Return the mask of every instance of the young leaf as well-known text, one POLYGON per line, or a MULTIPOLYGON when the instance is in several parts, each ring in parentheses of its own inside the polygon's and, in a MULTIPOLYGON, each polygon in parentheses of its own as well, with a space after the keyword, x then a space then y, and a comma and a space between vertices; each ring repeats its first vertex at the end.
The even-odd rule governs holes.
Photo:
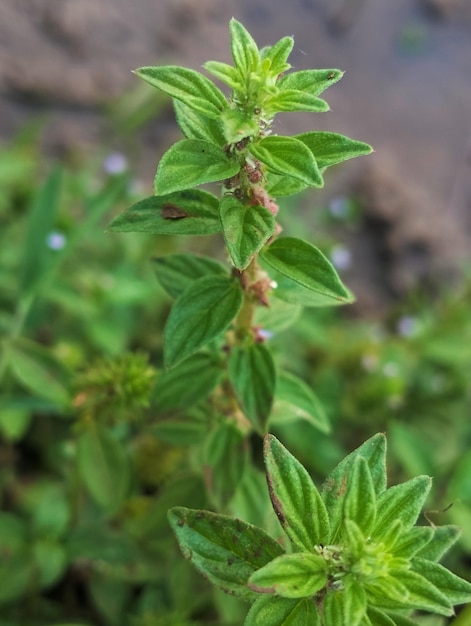
POLYGON ((330 529, 329 517, 325 506, 319 493, 306 470, 273 435, 266 435, 264 442, 264 456, 267 474, 267 480, 273 507, 282 526, 294 547, 297 551, 313 551, 316 545, 329 543, 330 529))
POLYGON ((263 595, 255 601, 250 610, 244 623, 245 626, 321 626, 320 617, 314 602, 309 598, 298 600, 263 595))
POLYGON ((198 402, 209 395, 219 382, 223 372, 220 363, 210 354, 199 353, 190 357, 173 369, 161 372, 153 391, 153 396, 156 408, 160 411, 164 412, 193 406, 198 402))
POLYGON ((174 108, 177 122, 181 130, 187 139, 198 139, 208 141, 220 147, 224 147, 225 140, 220 119, 215 119, 209 118, 189 107, 179 100, 173 100, 174 108))
POLYGON ((415 526, 406 531, 401 533, 395 543, 393 549, 395 557, 403 557, 408 559, 412 557, 431 541, 434 535, 434 530, 432 527, 422 526, 415 526))
POLYGON ((129 465, 122 445, 104 428, 95 424, 80 434, 77 445, 77 456, 79 473, 87 488, 94 499, 100 506, 109 511, 116 511, 123 502, 126 496, 129 484, 129 465))
POLYGON ((285 36, 273 45, 262 49, 260 52, 260 57, 263 63, 263 68, 267 62, 269 62, 268 69, 269 74, 274 77, 290 69, 290 65, 287 61, 294 45, 294 38, 287 36, 285 36))
POLYGON ((418 552, 417 556, 433 561, 439 561, 443 556, 456 542, 460 538, 461 531, 459 527, 451 525, 443 525, 435 528, 434 535, 431 541, 418 552))
POLYGON ((228 375, 238 400, 244 413, 259 432, 265 433, 267 421, 269 416, 274 396, 276 380, 276 372, 272 357, 268 349, 263 344, 255 343, 248 346, 237 346, 231 352, 228 363, 228 375))
POLYGON ((363 142, 351 139, 340 134, 322 131, 313 131, 294 136, 306 145, 313 154, 320 170, 324 170, 326 168, 349 159, 364 155, 370 154, 373 150, 369 145, 363 142))
POLYGON ((221 111, 228 106, 225 96, 210 80, 200 73, 191 69, 178 66, 161 66, 159 67, 143 67, 134 71, 138 76, 150 84, 173 98, 181 101, 189 107, 208 117, 217 119, 221 111))
POLYGON ((270 419, 270 423, 276 423, 276 421, 285 421, 289 419, 303 419, 309 422, 323 433, 330 433, 330 426, 326 415, 320 402, 311 389, 303 380, 284 371, 278 378, 275 399, 275 403, 273 413, 270 419))
POLYGON ((269 115, 279 112, 292 112, 297 111, 320 112, 324 112, 329 110, 329 106, 326 101, 322 99, 305 92, 292 89, 285 89, 265 100, 264 106, 269 115))
POLYGON ((354 461, 347 478, 346 491, 343 506, 343 512, 346 519, 354 521, 365 537, 369 536, 370 532, 374 525, 376 516, 376 499, 373 481, 369 467, 365 458, 361 456, 357 456, 354 461))
POLYGON ((216 276, 208 276, 195 280, 175 302, 171 310, 164 329, 164 360, 166 367, 172 367, 201 348, 224 331, 236 316, 242 304, 242 292, 238 281, 228 278, 216 276))
POLYGON ((324 558, 316 554, 303 552, 299 552, 292 554, 284 554, 271 561, 251 575, 248 583, 249 587, 258 593, 265 593, 274 594, 287 598, 300 598, 312 596, 325 586, 327 582, 327 564, 324 558))
POLYGON ((412 561, 412 570, 424 578, 438 589, 447 599, 452 604, 461 604, 471 602, 471 583, 459 577, 440 564, 424 559, 416 557, 412 561))
POLYGON ((244 78, 248 76, 258 69, 259 61, 259 53, 257 45, 252 37, 241 23, 232 18, 230 22, 231 46, 232 56, 236 67, 244 78))
POLYGON ((264 138, 250 145, 250 151, 254 157, 258 159, 268 167, 268 169, 276 173, 291 177, 299 180, 310 186, 319 187, 323 187, 323 180, 312 152, 302 141, 292 137, 275 136, 273 135, 264 138))
POLYGON ((240 431, 230 422, 226 422, 219 425, 206 439, 204 459, 205 471, 205 477, 208 491, 218 509, 224 509, 232 498, 244 474, 248 459, 248 448, 246 440, 240 431))
POLYGON ((261 529, 234 518, 206 511, 188 509, 181 507, 174 507, 168 513, 169 520, 184 556, 191 561, 198 570, 213 583, 229 593, 245 599, 255 599, 255 594, 247 586, 248 580, 253 572, 284 552, 282 547, 261 529))
POLYGON ((336 69, 309 69, 289 73, 283 76, 276 86, 281 90, 294 90, 303 91, 313 96, 317 96, 322 93, 325 89, 339 81, 342 77, 344 73, 336 69))
POLYGON ((283 275, 312 291, 332 299, 346 302, 351 301, 351 296, 341 281, 335 269, 328 259, 315 247, 309 243, 293 237, 284 237, 276 239, 261 252, 263 260, 283 275))
POLYGON ((329 475, 322 486, 321 493, 330 516, 332 531, 331 542, 335 541, 342 518, 343 503, 349 475, 356 457, 361 456, 365 458, 368 464, 373 481, 376 495, 384 492, 386 485, 386 440, 385 436, 381 434, 377 434, 368 440, 342 460, 329 475))
POLYGON ((155 194, 160 196, 187 189, 205 183, 217 181, 232 177, 239 171, 240 167, 238 162, 229 158, 222 149, 207 141, 191 139, 184 139, 174 144, 163 156, 157 169, 154 184, 155 194))
POLYGON ((140 201, 128 208, 114 219, 108 227, 109 232, 142 232, 150 234, 175 235, 209 235, 221 231, 218 212, 218 199, 213 195, 205 191, 197 189, 186 189, 186 190, 160 196, 151 196, 140 201))
POLYGON ((376 521, 372 536, 379 538, 382 534, 391 524, 397 518, 401 520, 406 530, 414 525, 420 513, 431 487, 431 478, 427 476, 419 476, 403 483, 393 486, 382 493, 377 500, 377 514, 376 521))
POLYGON ((230 196, 224 196, 220 204, 220 217, 223 235, 234 266, 241 270, 245 269, 256 254, 273 234, 275 227, 275 219, 271 212, 262 206, 251 206, 240 203, 237 199, 230 196))
POLYGON ((238 69, 228 64, 216 61, 208 61, 203 66, 207 71, 222 82, 229 86, 232 90, 241 91, 244 87, 243 79, 238 69))
POLYGON ((259 127, 257 121, 246 113, 233 109, 229 109, 221 115, 221 119, 225 141, 228 144, 233 144, 238 142, 247 137, 251 137, 256 136, 259 132, 259 127))
POLYGON ((220 263, 208 257, 192 255, 194 254, 181 254, 173 254, 153 259, 155 273, 160 284, 167 291, 171 297, 176 298, 182 294, 195 280, 207 276, 229 276, 226 268, 220 263))

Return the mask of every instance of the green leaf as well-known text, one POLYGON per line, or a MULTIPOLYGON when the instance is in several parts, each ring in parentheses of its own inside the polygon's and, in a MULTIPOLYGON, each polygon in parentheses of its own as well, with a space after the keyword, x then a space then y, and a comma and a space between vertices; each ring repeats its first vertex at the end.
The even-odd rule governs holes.
POLYGON ((283 275, 311 291, 336 301, 351 302, 351 295, 342 283, 335 269, 328 259, 312 244, 293 237, 282 237, 276 239, 262 250, 261 256, 263 260, 283 275))
MULTIPOLYGON (((396 626, 395 621, 385 613, 379 610, 372 607, 368 607, 367 615, 371 622, 372 626, 396 626)), ((411 626, 416 626, 415 623, 411 622, 411 626)))
POLYGON ((342 460, 329 475, 322 486, 321 492, 323 500, 329 512, 332 528, 331 544, 335 541, 343 516, 343 504, 349 475, 356 457, 361 456, 365 458, 368 464, 373 481, 376 495, 382 494, 386 487, 386 437, 382 434, 376 434, 342 460))
POLYGON ((419 557, 434 561, 439 561, 443 556, 456 542, 460 538, 461 531, 459 526, 449 525, 435 527, 433 539, 417 553, 419 557))
POLYGON ((125 452, 121 444, 111 435, 107 429, 95 424, 91 424, 79 437, 77 445, 77 456, 79 473, 90 494, 99 505, 110 512, 116 511, 122 504, 127 494, 129 483, 129 466, 125 452))
POLYGON ((241 91, 244 86, 243 78, 237 68, 222 62, 214 61, 208 61, 203 66, 210 74, 236 91, 241 91))
POLYGON ((275 334, 283 331, 296 323, 302 311, 300 306, 290 304, 276 299, 272 299, 268 307, 257 307, 254 319, 255 326, 267 331, 275 334))
POLYGON ((443 615, 448 616, 453 614, 452 601, 447 598, 433 583, 423 576, 412 570, 404 570, 391 572, 387 579, 389 585, 391 579, 395 579, 407 588, 408 595, 403 596, 403 605, 409 607, 437 613, 443 615))
POLYGON ((249 587, 258 593, 265 593, 274 594, 288 598, 300 598, 312 596, 325 586, 327 582, 327 564, 324 558, 316 554, 299 552, 294 554, 287 554, 279 556, 252 574, 248 582, 249 587))
POLYGON ((160 196, 187 189, 202 184, 221 180, 232 177, 239 172, 240 166, 238 162, 229 158, 222 149, 208 141, 191 139, 184 139, 174 144, 163 156, 158 166, 154 183, 155 194, 160 196))
POLYGON ((415 557, 412 561, 412 570, 419 574, 436 587, 447 599, 452 604, 463 604, 471 601, 471 583, 456 575, 440 564, 421 558, 415 557))
POLYGON ((151 433, 159 440, 175 446, 189 446, 201 443, 206 437, 208 429, 208 423, 206 413, 202 415, 200 411, 196 409, 190 411, 183 416, 177 418, 173 416, 168 419, 159 420, 151 429, 151 433))
POLYGON ((224 196, 220 204, 220 217, 224 238, 233 263, 240 270, 246 269, 254 256, 274 233, 276 221, 271 212, 262 206, 251 206, 240 203, 237 199, 230 196, 224 196))
POLYGON ((361 456, 357 456, 354 460, 347 478, 345 498, 344 497, 343 508, 344 516, 355 523, 361 531, 365 537, 368 537, 374 525, 376 516, 376 498, 372 476, 367 462, 365 458, 361 456))
POLYGON ((296 550, 305 551, 313 551, 316 545, 329 543, 330 525, 327 510, 318 491, 306 470, 273 435, 266 435, 264 442, 264 456, 267 474, 267 480, 273 507, 280 523, 296 550))
POLYGON ((161 372, 153 391, 154 402, 157 410, 164 412, 193 406, 212 392, 219 382, 223 372, 221 365, 211 354, 198 353, 190 357, 173 369, 161 372))
POLYGON ((259 61, 259 53, 257 45, 252 37, 241 23, 233 18, 230 21, 231 46, 232 56, 236 67, 244 78, 249 76, 250 72, 254 72, 258 69, 259 61))
POLYGON ((194 353, 226 330, 236 316, 242 304, 243 297, 239 282, 231 278, 215 276, 208 276, 195 280, 175 302, 171 310, 164 329, 164 360, 166 367, 172 367, 194 353))
POLYGON ((421 511, 431 487, 431 478, 427 476, 419 476, 398 485, 393 486, 382 493, 377 500, 377 514, 375 526, 372 532, 373 537, 379 538, 395 519, 400 519, 404 526, 404 530, 407 530, 414 525, 421 511))
POLYGON ((364 587, 357 582, 351 577, 347 577, 345 581, 344 612, 343 623, 349 624, 349 626, 360 626, 363 622, 366 613, 367 605, 367 597, 364 587))
POLYGON ((256 119, 245 112, 234 109, 228 109, 221 114, 221 118, 225 140, 227 144, 233 144, 238 142, 247 137, 252 137, 259 134, 259 127, 256 119))
POLYGON ((224 509, 232 498, 244 474, 248 459, 248 448, 247 443, 242 434, 230 421, 221 424, 206 438, 204 460, 206 484, 214 503, 219 510, 224 509))
POLYGON ((325 89, 334 84, 342 78, 344 72, 336 69, 309 69, 289 73, 283 76, 276 86, 281 90, 287 89, 303 91, 313 96, 317 96, 322 93, 325 89))
POLYGON ((244 623, 245 626, 320 626, 320 617, 314 602, 310 599, 295 600, 273 596, 261 596, 255 601, 250 610, 244 623))
POLYGON ((225 96, 207 77, 196 71, 183 67, 170 65, 157 67, 142 67, 135 71, 138 76, 150 84, 173 98, 178 100, 207 117, 217 119, 221 111, 228 106, 225 96))
POLYGON ((275 298, 287 303, 304 307, 312 307, 319 308, 345 305, 354 301, 354 296, 345 288, 349 296, 349 300, 337 300, 328 295, 325 295, 302 286, 301 284, 277 272, 275 275, 271 269, 270 275, 276 284, 276 287, 272 293, 275 298))
POLYGON ((307 185, 317 187, 323 187, 323 180, 318 168, 316 161, 310 149, 301 141, 292 137, 277 136, 273 135, 264 138, 250 145, 250 151, 254 157, 258 159, 268 167, 268 169, 276 173, 291 177, 301 181, 307 185))
POLYGON ((160 196, 151 196, 140 201, 128 208, 114 219, 108 227, 109 232, 142 232, 150 234, 175 235, 208 235, 216 233, 221 230, 218 211, 219 201, 215 196, 205 191, 197 189, 188 189, 160 196))
POLYGON ((297 111, 320 112, 324 112, 330 110, 329 106, 326 101, 322 99, 305 92, 292 89, 285 89, 265 100, 264 106, 269 115, 279 112, 293 112, 297 111))
POLYGON ((247 586, 247 582, 252 573, 276 557, 283 553, 282 547, 261 529, 237 519, 206 511, 188 509, 181 507, 174 507, 169 512, 169 520, 184 556, 205 576, 213 583, 227 592, 242 598, 252 599, 256 596, 247 586))
POLYGON ((393 547, 394 556, 399 557, 410 558, 420 551, 425 546, 431 541, 434 535, 434 530, 432 527, 422 526, 415 526, 400 534, 393 547))
POLYGON ((0 586, 0 606, 8 604, 14 600, 21 599, 23 603, 31 584, 34 582, 36 573, 34 563, 29 555, 21 554, 10 556, 6 553, 2 558, 0 565, 0 579, 2 583, 0 586))
POLYGON ((323 605, 323 626, 339 626, 344 624, 345 604, 345 592, 342 590, 337 590, 333 591, 329 591, 326 596, 323 605))
POLYGON ((267 66, 267 70, 270 75, 274 77, 290 69, 291 65, 287 61, 294 45, 294 39, 286 35, 272 46, 267 46, 260 51, 260 56, 262 60, 262 67, 267 66))
POLYGON ((340 134, 322 131, 313 131, 294 136, 307 146, 314 156, 318 166, 322 171, 326 168, 352 158, 369 154, 373 151, 370 145, 363 142, 351 139, 340 134))
POLYGON ((229 276, 226 268, 220 263, 208 257, 192 255, 184 253, 182 254, 174 254, 153 259, 155 272, 158 280, 162 287, 175 299, 179 296, 196 280, 208 276, 229 276))
POLYGON ((231 352, 228 363, 228 375, 238 400, 244 413, 258 431, 262 433, 266 432, 266 425, 273 401, 276 381, 276 372, 272 357, 268 349, 263 344, 255 343, 248 346, 237 346, 231 352))
POLYGON ((293 419, 302 419, 307 421, 324 433, 330 433, 330 425, 326 415, 320 402, 309 386, 301 379, 284 371, 278 378, 273 413, 270 419, 270 423, 283 422, 293 419))
POLYGON ((298 179, 293 178, 289 176, 284 176, 280 174, 276 174, 273 172, 267 172, 266 175, 267 181, 266 190, 270 197, 274 198, 293 195, 305 190, 309 185, 298 179))
POLYGON ((33 549, 34 558, 38 569, 39 579, 39 583, 42 589, 51 587, 56 584, 60 580, 64 573, 68 564, 68 556, 63 546, 59 543, 50 539, 42 539, 35 542, 33 549))
POLYGON ((9 362, 12 371, 16 379, 27 389, 41 397, 61 406, 67 405, 70 399, 69 394, 58 375, 58 370, 57 366, 50 357, 50 355, 44 354, 40 348, 36 349, 34 345, 21 347, 15 345, 8 348, 9 362))
POLYGON ((198 139, 208 141, 218 146, 223 147, 225 143, 225 140, 220 119, 213 119, 209 118, 204 115, 197 112, 180 101, 174 99, 174 108, 177 122, 181 130, 187 139, 198 139))
POLYGON ((36 194, 29 215, 26 239, 23 246, 24 255, 22 261, 19 278, 20 288, 21 293, 32 291, 47 269, 51 254, 47 244, 47 238, 53 229, 56 214, 60 199, 62 174, 60 169, 56 168, 51 173, 46 181, 36 194))

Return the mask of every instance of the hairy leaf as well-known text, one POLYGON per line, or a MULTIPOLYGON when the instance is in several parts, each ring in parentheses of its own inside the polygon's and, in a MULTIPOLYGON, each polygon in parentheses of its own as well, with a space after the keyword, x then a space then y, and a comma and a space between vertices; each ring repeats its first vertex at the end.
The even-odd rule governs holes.
POLYGON ((262 60, 262 66, 273 77, 290 69, 290 65, 287 61, 294 45, 294 38, 287 36, 285 36, 273 45, 263 48, 260 52, 260 56, 262 60))
POLYGON ((321 170, 349 159, 364 155, 370 154, 372 150, 371 146, 363 142, 351 139, 340 134, 322 131, 313 131, 294 136, 306 145, 310 149, 314 156, 318 166, 321 170))
POLYGON ((174 298, 178 297, 197 279, 208 276, 229 276, 226 268, 220 263, 208 257, 198 256, 191 254, 181 253, 183 254, 173 254, 153 259, 155 272, 159 282, 166 291, 174 298))
POLYGON ((459 527, 452 525, 443 525, 435 528, 434 535, 431 541, 419 551, 418 556, 434 561, 439 561, 443 556, 460 537, 461 531, 459 527))
POLYGON ((184 556, 191 561, 196 568, 214 584, 233 595, 252 600, 256 596, 247 586, 247 582, 252 573, 276 557, 283 553, 282 547, 261 529, 234 518, 206 511, 194 510, 174 506, 169 512, 169 520, 184 556))
POLYGON ((244 623, 244 626, 318 626, 321 624, 319 614, 312 600, 308 598, 297 600, 270 596, 261 596, 255 601, 250 610, 244 623))
POLYGON ((219 201, 214 195, 200 189, 186 189, 186 190, 159 196, 151 196, 140 201, 128 208, 114 219, 108 227, 108 231, 119 232, 142 232, 150 234, 175 235, 209 235, 221 231, 218 212, 219 201))
POLYGON ((376 516, 376 498, 372 476, 367 462, 365 458, 359 455, 354 460, 348 475, 346 490, 343 506, 343 512, 345 517, 354 522, 365 536, 369 536, 370 532, 374 525, 376 516))
POLYGON ((317 489, 306 470, 273 435, 266 435, 264 442, 264 456, 267 474, 267 480, 273 507, 280 523, 296 550, 311 551, 318 545, 329 543, 330 527, 328 512, 317 489))
POLYGON ((259 53, 257 45, 252 37, 241 23, 233 18, 230 21, 231 46, 232 56, 236 67, 244 77, 257 70, 259 63, 259 53))
POLYGON ((224 238, 233 263, 240 270, 246 269, 254 256, 274 233, 275 225, 275 219, 271 212, 261 206, 244 205, 231 196, 225 196, 220 202, 220 217, 224 238))
POLYGON ((198 350, 225 331, 237 314, 242 304, 242 293, 239 283, 234 279, 216 276, 206 276, 195 281, 187 288, 175 302, 171 310, 164 329, 164 360, 166 367, 174 366, 198 350))
POLYGON ((194 70, 178 66, 169 65, 156 67, 142 67, 135 72, 138 76, 150 84, 173 98, 179 100, 200 113, 208 117, 217 119, 221 111, 229 105, 223 94, 210 80, 200 73, 194 70))
POLYGON ((447 599, 452 604, 461 604, 471 602, 471 583, 456 575, 440 564, 421 558, 415 557, 412 561, 412 570, 419 574, 438 589, 447 599))
POLYGON ((174 108, 178 125, 187 139, 196 139, 208 141, 220 147, 224 147, 225 141, 220 118, 216 119, 209 118, 186 105, 182 102, 178 100, 174 100, 174 108))
POLYGON ((208 72, 235 91, 239 91, 243 89, 243 78, 237 68, 222 62, 214 61, 208 61, 203 66, 208 72))
POLYGON ((202 184, 222 180, 234 176, 239 170, 240 166, 237 161, 230 159, 219 147, 208 141, 192 139, 184 139, 174 144, 163 156, 157 169, 154 184, 155 195, 164 195, 183 190, 202 184))
POLYGON ((327 88, 341 79, 343 75, 342 71, 335 69, 309 69, 289 73, 283 76, 277 85, 281 90, 286 89, 291 89, 303 91, 313 96, 318 96, 327 88))
POLYGON ((284 89, 267 99, 265 103, 265 108, 269 114, 273 114, 277 112, 292 112, 297 111, 324 112, 329 110, 329 105, 322 99, 305 92, 292 89, 284 89))

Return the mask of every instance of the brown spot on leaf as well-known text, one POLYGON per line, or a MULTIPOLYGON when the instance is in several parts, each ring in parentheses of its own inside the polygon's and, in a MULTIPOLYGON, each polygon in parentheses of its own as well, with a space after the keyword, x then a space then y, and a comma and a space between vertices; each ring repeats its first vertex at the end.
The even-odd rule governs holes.
POLYGON ((188 213, 178 206, 171 203, 167 203, 162 206, 161 214, 164 219, 179 219, 183 218, 188 217, 188 213))
POLYGON ((275 512, 282 526, 286 527, 287 524, 286 519, 282 510, 282 504, 275 492, 273 484, 271 477, 269 473, 267 473, 267 481, 269 492, 270 498, 275 512))

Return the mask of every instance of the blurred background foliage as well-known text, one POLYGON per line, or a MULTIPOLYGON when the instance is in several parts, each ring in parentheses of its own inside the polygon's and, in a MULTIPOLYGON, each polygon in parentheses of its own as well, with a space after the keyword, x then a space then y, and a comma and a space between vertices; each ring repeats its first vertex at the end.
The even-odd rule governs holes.
MULTIPOLYGON (((167 141, 169 132, 169 103, 139 86, 106 105, 105 115, 110 138, 92 152, 70 151, 53 159, 40 148, 46 122, 38 117, 0 149, 0 626, 185 626, 203 624, 236 626, 242 622, 247 607, 210 587, 181 557, 166 520, 166 510, 174 505, 220 509, 271 530, 276 529, 260 464, 260 440, 254 435, 247 445, 205 399, 217 382, 218 366, 206 352, 186 361, 186 385, 161 372, 162 329, 171 301, 155 280, 151 257, 187 250, 221 258, 222 246, 218 237, 193 239, 106 234, 106 224, 121 210, 148 194, 137 173, 143 158, 134 139, 157 120, 167 141)), ((339 459, 373 433, 384 430, 388 434, 390 484, 423 472, 434 477, 434 487, 422 524, 458 523, 464 534, 446 564, 463 577, 471 579, 471 274, 465 265, 453 286, 430 289, 419 281, 390 297, 380 311, 357 305, 341 310, 308 309, 294 319, 292 312, 259 319, 276 350, 279 365, 302 377, 319 396, 333 431, 324 435, 306 420, 273 421, 273 430, 320 482, 339 459)), ((297 236, 308 230, 337 266, 347 284, 364 271, 366 282, 372 274, 366 258, 357 263, 358 245, 370 246, 371 216, 361 193, 353 187, 330 201, 309 194, 284 201, 280 215, 285 234, 297 236)), ((412 22, 398 40, 402 54, 419 55, 427 45, 430 32, 412 22)), ((455 619, 416 617, 421 626, 470 626, 471 610, 467 606, 455 619)), ((339 3, 339 17, 351 19, 345 3, 339 3)), ((423 3, 443 7, 459 3, 435 2, 423 3)), ((364 130, 361 139, 374 142, 364 130)))

